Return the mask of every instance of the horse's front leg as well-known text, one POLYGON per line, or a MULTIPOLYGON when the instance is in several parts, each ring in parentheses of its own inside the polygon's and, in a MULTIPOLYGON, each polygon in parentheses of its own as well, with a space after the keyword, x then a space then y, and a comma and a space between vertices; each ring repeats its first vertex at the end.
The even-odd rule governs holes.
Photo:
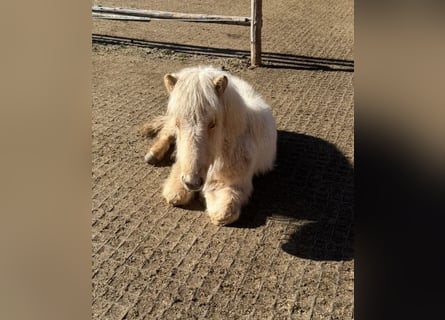
POLYGON ((163 196, 169 204, 175 206, 184 205, 188 203, 193 197, 193 193, 185 189, 181 182, 180 175, 180 167, 177 162, 173 164, 170 174, 165 183, 163 189, 163 196))
POLYGON ((247 202, 252 190, 251 181, 243 185, 225 186, 219 189, 210 191, 204 192, 204 196, 206 201, 207 212, 212 223, 216 225, 228 225, 238 220, 241 212, 241 207, 247 202))
POLYGON ((145 161, 150 164, 155 164, 161 161, 164 157, 169 149, 170 149, 171 145, 175 143, 175 128, 173 124, 164 117, 157 117, 153 122, 145 124, 142 129, 143 135, 150 135, 154 134, 159 131, 157 135, 155 140, 147 153, 144 157, 145 161))

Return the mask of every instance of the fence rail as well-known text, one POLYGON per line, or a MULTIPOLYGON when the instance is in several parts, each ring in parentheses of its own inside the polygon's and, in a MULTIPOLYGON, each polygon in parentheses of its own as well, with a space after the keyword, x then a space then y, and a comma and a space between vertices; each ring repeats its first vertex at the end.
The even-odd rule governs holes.
POLYGON ((231 16, 216 15, 196 14, 148 10, 113 7, 108 7, 93 5, 92 10, 93 18, 129 21, 137 21, 148 22, 152 20, 168 20, 184 22, 205 23, 213 23, 235 25, 246 26, 250 26, 251 61, 252 66, 261 66, 261 39, 262 17, 262 0, 251 0, 251 17, 231 16))

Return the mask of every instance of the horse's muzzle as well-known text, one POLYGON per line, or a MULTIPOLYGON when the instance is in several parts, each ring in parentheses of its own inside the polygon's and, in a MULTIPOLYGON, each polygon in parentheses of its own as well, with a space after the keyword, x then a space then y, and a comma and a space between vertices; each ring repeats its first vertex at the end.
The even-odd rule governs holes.
POLYGON ((201 177, 197 176, 181 176, 181 179, 184 186, 188 191, 200 191, 204 183, 204 181, 201 177))

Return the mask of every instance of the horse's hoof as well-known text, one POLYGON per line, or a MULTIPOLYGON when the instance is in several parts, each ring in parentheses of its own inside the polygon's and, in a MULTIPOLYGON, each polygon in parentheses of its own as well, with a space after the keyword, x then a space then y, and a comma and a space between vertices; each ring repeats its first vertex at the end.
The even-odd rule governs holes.
POLYGON ((224 216, 222 217, 218 215, 217 216, 213 215, 210 215, 210 217, 211 223, 217 226, 226 226, 231 224, 237 221, 239 217, 239 212, 234 214, 224 216))
POLYGON ((221 220, 211 219, 211 223, 216 226, 224 226, 228 224, 226 223, 225 222, 221 220))
POLYGON ((176 193, 174 192, 164 192, 163 195, 164 199, 166 200, 167 204, 174 206, 179 206, 187 204, 191 199, 193 197, 193 193, 185 190, 176 193))
POLYGON ((148 152, 144 157, 145 161, 149 164, 153 165, 159 162, 159 160, 154 156, 152 152, 148 152))

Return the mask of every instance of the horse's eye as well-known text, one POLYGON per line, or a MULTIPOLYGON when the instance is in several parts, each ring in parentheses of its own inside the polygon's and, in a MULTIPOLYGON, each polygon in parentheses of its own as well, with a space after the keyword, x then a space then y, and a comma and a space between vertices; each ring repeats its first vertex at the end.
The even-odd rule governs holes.
POLYGON ((215 127, 216 123, 217 122, 213 121, 209 124, 209 129, 213 129, 215 127))

